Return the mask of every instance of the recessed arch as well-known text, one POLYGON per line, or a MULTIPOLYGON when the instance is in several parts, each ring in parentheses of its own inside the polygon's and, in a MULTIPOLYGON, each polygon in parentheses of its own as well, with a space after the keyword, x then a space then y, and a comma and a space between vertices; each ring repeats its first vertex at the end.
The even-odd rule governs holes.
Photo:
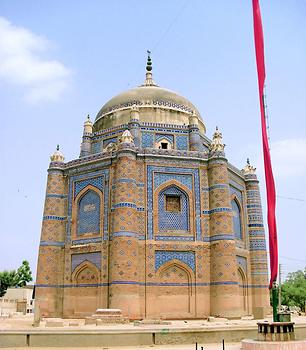
POLYGON ((179 260, 175 259, 164 263, 156 272, 156 274, 159 284, 157 296, 158 300, 159 314, 165 317, 172 316, 191 316, 194 311, 194 296, 193 287, 194 273, 188 266, 179 260))
POLYGON ((236 239, 238 239, 243 240, 244 236, 243 223, 243 213, 242 206, 238 198, 235 195, 231 197, 231 205, 232 211, 233 225, 234 235, 236 239))
POLYGON ((246 275, 242 268, 239 266, 237 270, 239 289, 239 293, 240 307, 242 314, 247 314, 247 280, 246 275))
POLYGON ((103 234, 103 209, 104 207, 103 192, 91 185, 88 185, 78 193, 73 203, 72 210, 72 234, 73 238, 78 238, 81 236, 95 236, 103 234))
POLYGON ((88 316, 93 314, 99 306, 99 292, 100 276, 100 272, 96 266, 89 261, 85 260, 79 265, 75 269, 72 275, 72 281, 75 287, 73 288, 70 296, 74 311, 75 316, 80 317, 88 316))
POLYGON ((171 179, 158 186, 154 192, 153 197, 153 205, 156 209, 157 215, 154 215, 153 222, 154 234, 162 233, 160 234, 171 233, 177 234, 181 233, 186 234, 190 233, 194 234, 194 205, 192 193, 187 187, 175 179, 171 179), (179 197, 180 203, 180 210, 172 212, 167 212, 166 204, 167 196, 172 196, 170 195, 179 197))

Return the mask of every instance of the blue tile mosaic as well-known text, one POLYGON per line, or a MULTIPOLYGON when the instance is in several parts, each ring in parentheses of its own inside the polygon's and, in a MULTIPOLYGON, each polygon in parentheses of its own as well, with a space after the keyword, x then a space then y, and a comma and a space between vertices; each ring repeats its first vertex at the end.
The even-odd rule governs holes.
POLYGON ((87 233, 100 233, 100 198, 98 194, 91 190, 87 191, 79 201, 78 206, 78 216, 77 221, 78 223, 77 234, 80 235, 87 233))
POLYGON ((86 187, 89 185, 91 185, 103 191, 103 177, 93 177, 95 178, 91 178, 84 180, 80 181, 76 181, 74 184, 74 198, 86 187))
POLYGON ((109 145, 111 143, 117 143, 117 137, 112 137, 114 138, 111 138, 103 140, 103 149, 105 149, 107 145, 109 145))
POLYGON ((154 144, 154 133, 142 132, 142 147, 145 148, 153 148, 154 144))
POLYGON ((181 150, 188 150, 188 142, 189 144, 188 136, 187 136, 180 135, 176 136, 176 149, 181 150))
POLYGON ((175 236, 171 234, 172 235, 168 234, 170 235, 163 236, 161 235, 155 236, 155 240, 160 241, 194 241, 194 237, 192 236, 175 236))
POLYGON ((166 182, 166 181, 173 180, 173 179, 181 183, 192 191, 192 175, 184 174, 163 173, 162 173, 156 172, 154 174, 154 190, 160 185, 166 182))
POLYGON ((94 154, 102 152, 102 146, 101 142, 95 142, 91 144, 91 153, 94 154))
POLYGON ((181 190, 175 186, 170 186, 165 189, 159 193, 158 202, 158 226, 160 231, 167 230, 176 230, 189 231, 189 203, 188 196, 181 190), (181 209, 179 212, 166 211, 166 195, 174 195, 180 197, 181 209))
POLYGON ((57 194, 51 194, 47 193, 46 196, 46 198, 56 198, 63 199, 67 198, 67 195, 57 194))
POLYGON ((43 220, 50 220, 63 221, 67 219, 67 218, 65 215, 64 217, 60 216, 46 215, 48 216, 43 216, 43 220))
MULTIPOLYGON (((104 198, 104 203, 107 204, 109 195, 109 187, 105 184, 108 183, 109 173, 109 168, 103 169, 98 172, 90 172, 85 174, 75 175, 70 177, 69 181, 68 204, 68 216, 67 225, 66 242, 69 243, 71 242, 71 225, 72 205, 74 198, 73 194, 74 190, 75 182, 79 182, 86 181, 82 183, 87 185, 90 184, 94 185, 96 183, 92 183, 93 180, 97 179, 97 175, 99 174, 99 178, 102 178, 102 184, 99 179, 97 184, 103 192, 104 198)), ((108 210, 109 206, 104 204, 104 216, 103 235, 103 239, 106 240, 108 239, 108 210)))
POLYGON ((243 199, 242 195, 242 191, 238 189, 231 185, 230 186, 230 193, 233 194, 239 199, 240 203, 242 203, 243 199))
MULTIPOLYGON (((163 173, 170 174, 174 179, 178 175, 187 175, 185 179, 189 176, 192 176, 193 179, 194 189, 192 187, 195 197, 195 215, 196 219, 200 217, 201 213, 200 194, 199 171, 198 169, 190 168, 167 167, 165 166, 156 166, 148 165, 147 168, 147 229, 148 239, 153 239, 153 188, 153 181, 155 172, 159 173, 163 173)), ((201 229, 201 225, 196 225, 196 238, 199 242, 202 237, 201 229)), ((191 180, 184 180, 186 184, 191 180)))
POLYGON ((251 251, 260 250, 266 250, 266 243, 265 239, 260 239, 256 240, 250 240, 250 249, 251 251))
POLYGON ((88 261, 95 265, 98 269, 101 269, 101 252, 94 252, 90 253, 86 253, 72 254, 71 257, 71 271, 73 272, 77 266, 78 266, 85 261, 88 261))
POLYGON ((64 242, 52 241, 41 241, 40 244, 40 246, 57 246, 61 247, 65 245, 65 243, 64 242))
POLYGON ((206 241, 211 242, 213 242, 219 240, 234 240, 234 236, 230 234, 217 234, 219 235, 215 235, 210 237, 206 237, 206 241))
POLYGON ((194 271, 195 271, 195 253, 191 251, 155 251, 155 270, 157 270, 164 264, 174 259, 180 260, 181 261, 187 265, 194 271))
POLYGON ((96 238, 90 238, 82 239, 72 240, 72 244, 75 245, 80 245, 92 243, 97 243, 102 242, 102 238, 98 237, 94 237, 96 238))
POLYGON ((163 139, 165 139, 171 143, 173 145, 174 140, 174 136, 173 135, 165 134, 156 134, 155 137, 155 141, 158 142, 163 139))
POLYGON ((265 237, 265 232, 262 230, 249 230, 249 233, 250 237, 254 237, 259 236, 265 237))
POLYGON ((231 202, 233 218, 233 226, 235 238, 240 239, 244 238, 243 237, 242 232, 241 213, 240 208, 236 200, 234 198, 231 202))

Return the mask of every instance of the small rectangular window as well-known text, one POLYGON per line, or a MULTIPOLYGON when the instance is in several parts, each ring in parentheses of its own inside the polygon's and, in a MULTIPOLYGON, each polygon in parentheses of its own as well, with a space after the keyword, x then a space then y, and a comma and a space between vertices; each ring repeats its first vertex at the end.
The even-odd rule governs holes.
POLYGON ((166 211, 171 212, 180 212, 181 210, 181 201, 180 196, 170 195, 166 195, 166 211))
POLYGON ((168 149, 168 143, 164 142, 161 142, 161 148, 164 149, 168 149))

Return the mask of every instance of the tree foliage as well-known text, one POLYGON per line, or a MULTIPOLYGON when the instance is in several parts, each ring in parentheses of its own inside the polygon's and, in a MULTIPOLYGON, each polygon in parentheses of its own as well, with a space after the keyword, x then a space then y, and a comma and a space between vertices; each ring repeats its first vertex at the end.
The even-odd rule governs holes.
POLYGON ((281 288, 282 294, 282 304, 289 306, 296 306, 300 307, 302 311, 305 311, 306 295, 306 268, 304 268, 304 271, 300 270, 288 274, 286 281, 282 284, 281 288))
POLYGON ((8 287, 21 287, 25 286, 28 282, 32 281, 32 273, 28 261, 24 260, 21 265, 17 270, 5 271, 0 272, 0 297, 4 296, 8 287))

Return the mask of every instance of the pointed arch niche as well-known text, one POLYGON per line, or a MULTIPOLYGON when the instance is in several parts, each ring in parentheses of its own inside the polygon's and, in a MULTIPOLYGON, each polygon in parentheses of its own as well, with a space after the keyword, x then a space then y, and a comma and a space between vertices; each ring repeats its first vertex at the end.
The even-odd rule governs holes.
POLYGON ((245 274, 242 268, 240 267, 238 267, 238 275, 239 293, 239 297, 241 313, 243 315, 247 315, 248 313, 248 307, 247 300, 248 302, 247 289, 247 279, 245 274))
POLYGON ((192 197, 192 192, 185 186, 175 179, 172 179, 162 184, 156 188, 153 198, 153 227, 155 235, 162 234, 172 234, 176 235, 185 234, 190 234, 194 235, 194 205, 192 197))
POLYGON ((88 185, 77 195, 74 201, 72 211, 72 230, 73 238, 100 236, 103 234, 103 210, 104 206, 103 197, 103 193, 95 187, 91 185, 88 185))
POLYGON ((235 239, 243 240, 244 236, 243 227, 243 214, 242 207, 240 202, 236 196, 232 196, 231 199, 231 204, 233 219, 233 227, 235 239))
POLYGON ((72 290, 71 298, 73 298, 74 315, 78 316, 85 316, 92 315, 96 310, 99 306, 99 295, 100 273, 99 269, 92 263, 86 260, 76 267, 72 275, 72 281, 75 286, 72 290))
POLYGON ((195 317, 195 304, 194 277, 194 273, 188 265, 177 259, 174 259, 163 264, 156 272, 156 276, 158 281, 157 294, 157 303, 159 310, 159 314, 163 317, 195 317))

